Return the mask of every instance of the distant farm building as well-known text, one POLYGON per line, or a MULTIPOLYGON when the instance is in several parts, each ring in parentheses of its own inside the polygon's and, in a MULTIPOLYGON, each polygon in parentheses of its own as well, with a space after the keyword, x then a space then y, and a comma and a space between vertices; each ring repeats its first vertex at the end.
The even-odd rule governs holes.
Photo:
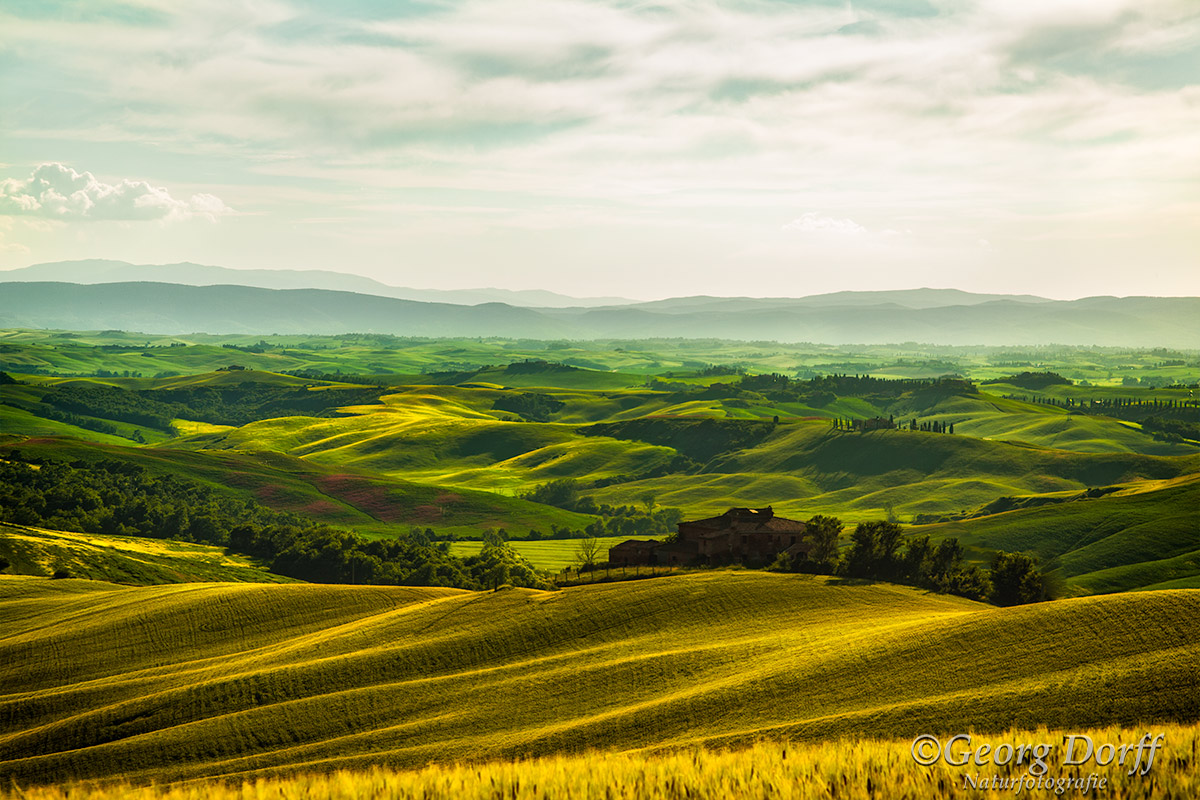
POLYGON ((674 541, 628 540, 610 548, 608 559, 610 566, 670 565, 714 565, 734 563, 768 563, 781 553, 786 553, 793 558, 806 558, 813 544, 805 539, 806 526, 803 522, 776 516, 770 506, 764 509, 732 508, 720 516, 678 523, 678 534, 674 541))

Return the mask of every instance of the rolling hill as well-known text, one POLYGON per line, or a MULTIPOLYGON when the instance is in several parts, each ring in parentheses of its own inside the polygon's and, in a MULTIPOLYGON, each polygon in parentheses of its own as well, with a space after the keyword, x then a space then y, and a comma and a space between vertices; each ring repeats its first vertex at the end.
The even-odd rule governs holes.
POLYGON ((72 580, 0 578, 7 621, 0 640, 0 772, 22 785, 119 776, 138 782, 384 765, 404 767, 451 761, 699 744, 736 746, 765 738, 881 737, 1046 725, 1055 728, 1194 720, 1200 713, 1194 678, 1200 667, 1200 591, 1182 590, 1104 596, 1001 609, 885 584, 859 585, 816 577, 725 571, 543 593, 527 590, 474 593, 443 589, 198 584, 139 588, 72 580))
POLYGON ((970 511, 1002 496, 1074 491, 1125 481, 1172 478, 1200 471, 1200 455, 1153 456, 1130 453, 1078 453, 1014 442, 990 441, 966 436, 895 430, 856 433, 835 430, 825 421, 780 425, 775 432, 755 446, 718 455, 694 473, 641 479, 591 491, 598 502, 612 502, 618 497, 653 491, 661 504, 682 507, 696 514, 718 513, 731 505, 754 506, 774 505, 781 513, 806 518, 813 513, 828 513, 852 520, 884 517, 890 512, 907 522, 921 514, 942 515, 970 511))
POLYGON ((1165 588, 1200 588, 1200 475, 1193 474, 1174 479, 1108 487, 1101 493, 1067 493, 1063 496, 1004 497, 984 509, 1000 511, 969 519, 912 528, 913 535, 929 534, 934 541, 955 536, 979 560, 986 560, 994 550, 1023 551, 1037 555, 1042 565, 1062 578, 1069 592, 1085 594, 1165 588))
POLYGON ((61 569, 72 577, 122 584, 149 585, 194 582, 243 582, 276 583, 291 582, 289 578, 271 573, 247 558, 228 554, 222 548, 180 541, 77 533, 0 523, 0 557, 10 563, 8 574, 49 577, 61 569))
POLYGON ((354 530, 369 538, 397 536, 414 526, 476 537, 486 528, 506 528, 523 532, 535 528, 548 533, 553 526, 581 529, 593 519, 589 516, 494 493, 420 483, 343 467, 327 467, 280 453, 119 447, 64 438, 7 436, 0 440, 0 458, 15 449, 25 456, 60 461, 97 461, 111 459, 132 462, 154 475, 173 475, 238 498, 253 501, 277 511, 294 512, 317 522, 354 530))

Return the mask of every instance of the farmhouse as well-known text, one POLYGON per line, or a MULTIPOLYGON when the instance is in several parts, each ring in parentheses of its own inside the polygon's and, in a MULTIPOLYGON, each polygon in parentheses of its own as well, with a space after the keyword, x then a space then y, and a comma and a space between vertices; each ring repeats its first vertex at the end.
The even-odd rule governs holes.
POLYGON ((629 540, 621 543, 608 550, 610 566, 723 564, 734 563, 768 563, 783 551, 793 557, 806 557, 813 544, 805 539, 806 523, 776 516, 770 506, 764 509, 732 508, 720 516, 679 523, 675 541, 629 540))

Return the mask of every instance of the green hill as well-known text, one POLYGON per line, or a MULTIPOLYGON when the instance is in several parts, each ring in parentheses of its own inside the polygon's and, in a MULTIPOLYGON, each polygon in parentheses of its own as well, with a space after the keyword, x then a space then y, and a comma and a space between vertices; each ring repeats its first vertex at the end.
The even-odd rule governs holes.
POLYGON ((0 578, 6 622, 0 645, 0 771, 21 785, 120 775, 141 781, 383 764, 408 767, 435 762, 697 743, 737 745, 766 737, 893 736, 1045 725, 1058 729, 1196 719, 1200 709, 1193 679, 1200 668, 1200 591, 1181 590, 1096 597, 1001 609, 889 585, 854 585, 827 579, 734 571, 576 588, 554 593, 519 590, 479 593, 440 589, 243 585, 199 585, 126 588, 74 580, 0 578))
MULTIPOLYGON (((1070 591, 1091 594, 1150 588, 1200 586, 1200 476, 1193 475, 1179 479, 1117 488, 1115 492, 1090 500, 1074 495, 1058 498, 1065 502, 1030 507, 959 521, 914 528, 916 535, 928 533, 934 541, 955 536, 978 559, 986 559, 994 549, 1035 553, 1043 565, 1063 577, 1070 591)), ((1013 505, 1031 498, 1011 498, 1013 505)))
POLYGON ((0 443, 0 457, 14 449, 24 456, 63 461, 116 459, 134 463, 155 474, 172 475, 201 483, 225 493, 252 500, 273 509, 301 514, 318 522, 356 530, 367 537, 392 536, 416 526, 444 533, 478 536, 485 527, 524 532, 534 528, 548 533, 553 526, 583 529, 593 517, 503 495, 460 488, 449 488, 388 477, 352 468, 330 467, 279 453, 119 447, 64 438, 38 437, 33 438, 9 437, 0 443))
MULTIPOLYGON (((221 433, 193 437, 172 443, 173 447, 215 450, 226 448, 285 453, 317 463, 363 469, 423 482, 513 493, 556 478, 586 476, 598 478, 636 474, 666 467, 676 455, 673 450, 644 443, 579 435, 575 425, 555 422, 522 422, 516 413, 492 408, 498 398, 507 393, 491 388, 465 388, 454 386, 403 386, 381 398, 384 405, 352 407, 353 415, 330 418, 290 417, 266 420, 221 433)), ((600 407, 616 407, 621 399, 598 399, 600 407)), ((565 411, 588 406, 575 396, 565 411)), ((640 396, 632 395, 634 407, 644 402, 640 396)))
POLYGON ((989 441, 967 436, 884 429, 865 433, 839 431, 824 422, 782 425, 756 446, 719 455, 694 474, 665 476, 607 487, 591 492, 598 501, 611 503, 647 490, 654 492, 661 504, 688 509, 689 513, 713 513, 731 506, 775 506, 779 512, 804 517, 813 513, 829 513, 849 519, 877 518, 893 512, 904 522, 923 514, 942 515, 975 509, 1002 496, 1085 490, 1090 487, 1146 479, 1173 478, 1200 470, 1200 455, 1154 456, 1131 453, 1078 453, 1011 442, 989 441))
POLYGON ((244 557, 227 555, 222 548, 179 541, 76 533, 0 523, 0 557, 11 563, 7 573, 17 575, 49 576, 62 569, 72 577, 106 581, 114 583, 143 585, 194 582, 244 582, 283 583, 292 579, 271 573, 244 557))

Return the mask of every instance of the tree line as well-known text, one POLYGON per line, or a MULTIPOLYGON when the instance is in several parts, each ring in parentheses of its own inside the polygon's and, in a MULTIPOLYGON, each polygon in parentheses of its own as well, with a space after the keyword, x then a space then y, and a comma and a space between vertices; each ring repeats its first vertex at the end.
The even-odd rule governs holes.
POLYGON ((506 584, 545 589, 547 584, 534 568, 501 539, 486 540, 479 555, 463 558, 450 556, 448 543, 436 545, 421 537, 368 540, 356 533, 316 523, 301 516, 269 509, 249 500, 226 495, 200 483, 170 475, 153 475, 139 465, 114 459, 65 462, 28 458, 13 450, 0 465, 0 521, 74 532, 172 539, 216 545, 260 559, 273 572, 311 582, 446 586, 470 589, 494 588, 506 584))
POLYGON ((809 520, 806 535, 814 544, 807 558, 791 558, 782 553, 771 566, 772 570, 816 573, 894 582, 1005 606, 1036 602, 1052 598, 1052 588, 1032 557, 1021 553, 995 552, 987 571, 964 564, 964 550, 956 538, 946 539, 934 545, 928 535, 905 539, 901 526, 892 522, 878 521, 859 523, 851 535, 849 548, 842 554, 837 547, 844 525, 836 518, 819 515, 809 520))
POLYGON ((338 407, 376 403, 384 390, 380 387, 334 388, 311 391, 306 388, 281 387, 259 384, 245 384, 237 386, 204 386, 169 389, 131 390, 105 386, 56 386, 47 388, 41 398, 42 403, 64 412, 121 421, 173 434, 172 420, 182 418, 217 424, 238 426, 263 419, 285 416, 329 416, 338 407))
POLYGON ((596 502, 593 498, 581 495, 583 485, 575 478, 561 478, 541 485, 520 496, 527 500, 598 517, 576 535, 561 536, 555 530, 552 538, 570 538, 623 536, 631 538, 670 535, 684 516, 682 509, 656 506, 654 493, 647 491, 640 495, 642 507, 627 505, 615 506, 596 502))

